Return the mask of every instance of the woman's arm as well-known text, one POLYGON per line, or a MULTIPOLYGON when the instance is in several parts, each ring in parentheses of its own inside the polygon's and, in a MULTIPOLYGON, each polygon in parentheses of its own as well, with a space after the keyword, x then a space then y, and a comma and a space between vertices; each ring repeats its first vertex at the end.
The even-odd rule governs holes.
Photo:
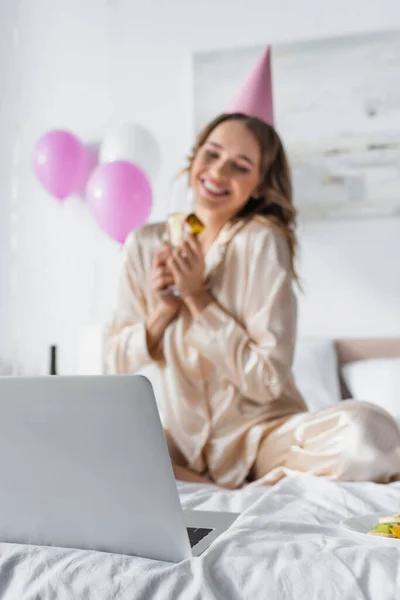
POLYGON ((150 356, 156 361, 162 353, 161 348, 161 343, 163 339, 165 329, 174 317, 176 312, 167 311, 166 307, 160 304, 152 315, 147 318, 146 323, 146 336, 147 346, 150 356))
POLYGON ((186 341, 195 348, 220 369, 221 375, 232 382, 244 396, 260 403, 267 402, 280 397, 290 373, 296 334, 296 302, 292 287, 292 279, 290 271, 289 249, 286 241, 281 233, 269 228, 264 231, 254 232, 254 238, 249 240, 247 248, 248 273, 246 277, 241 272, 224 274, 232 278, 245 277, 241 286, 243 307, 243 323, 240 323, 207 292, 198 293, 185 299, 194 321, 186 336, 186 341))
POLYGON ((177 311, 161 303, 149 317, 143 291, 145 279, 141 263, 141 257, 137 237, 134 232, 129 237, 124 247, 122 265, 117 292, 116 307, 110 320, 106 325, 104 333, 104 371, 110 373, 132 373, 161 356, 160 347, 165 329, 175 315, 177 311))

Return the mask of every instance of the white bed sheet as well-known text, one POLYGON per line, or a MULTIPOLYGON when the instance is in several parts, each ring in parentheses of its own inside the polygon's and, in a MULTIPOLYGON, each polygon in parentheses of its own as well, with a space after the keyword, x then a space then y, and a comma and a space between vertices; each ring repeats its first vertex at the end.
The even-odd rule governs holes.
POLYGON ((400 483, 381 485, 369 483, 338 483, 301 474, 283 480, 272 488, 251 487, 233 492, 196 484, 178 484, 184 508, 237 511, 242 513, 233 526, 200 557, 174 565, 142 559, 93 552, 4 544, 0 544, 0 598, 14 600, 127 600, 138 599, 161 600, 170 599, 198 600, 216 598, 227 600, 245 599, 328 600, 356 600, 360 599, 389 600, 400 597, 400 548, 376 545, 373 541, 363 544, 346 537, 337 525, 341 519, 361 513, 384 511, 390 513, 400 511, 400 483))

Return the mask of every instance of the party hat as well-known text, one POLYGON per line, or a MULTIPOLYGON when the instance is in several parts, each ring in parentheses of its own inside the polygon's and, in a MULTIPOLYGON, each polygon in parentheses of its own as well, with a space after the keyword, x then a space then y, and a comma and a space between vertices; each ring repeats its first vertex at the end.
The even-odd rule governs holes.
POLYGON ((251 116, 255 116, 273 126, 273 111, 272 88, 271 65, 271 56, 270 47, 267 47, 254 66, 243 86, 230 105, 227 112, 229 113, 240 112, 251 116))

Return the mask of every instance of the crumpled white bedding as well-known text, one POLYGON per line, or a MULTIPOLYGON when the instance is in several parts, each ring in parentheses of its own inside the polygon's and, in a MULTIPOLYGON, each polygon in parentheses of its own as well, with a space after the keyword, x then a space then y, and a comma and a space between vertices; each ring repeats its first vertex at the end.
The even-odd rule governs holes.
POLYGON ((211 510, 228 510, 242 513, 235 523, 201 556, 176 565, 110 554, 53 548, 45 548, 0 543, 0 598, 14 600, 131 600, 135 599, 154 600, 250 599, 321 600, 356 600, 360 599, 393 600, 400 597, 400 548, 377 545, 375 541, 363 544, 345 536, 338 524, 343 518, 369 512, 400 512, 400 482, 387 485, 368 483, 339 483, 307 475, 300 474, 284 479, 273 487, 251 487, 236 491, 223 491, 211 485, 178 484, 184 508, 211 510))

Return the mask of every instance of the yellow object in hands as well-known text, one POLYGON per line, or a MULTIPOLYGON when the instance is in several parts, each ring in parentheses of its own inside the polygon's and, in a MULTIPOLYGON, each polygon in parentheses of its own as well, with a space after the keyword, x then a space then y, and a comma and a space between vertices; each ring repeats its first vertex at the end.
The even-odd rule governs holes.
POLYGON ((186 213, 173 213, 168 217, 167 224, 166 238, 174 248, 178 248, 182 244, 184 233, 190 233, 195 236, 200 234, 204 230, 205 226, 197 216, 193 213, 188 214, 186 213))
POLYGON ((186 217, 185 221, 190 228, 190 233, 195 236, 200 234, 205 228, 205 226, 201 220, 193 213, 191 213, 186 217))

